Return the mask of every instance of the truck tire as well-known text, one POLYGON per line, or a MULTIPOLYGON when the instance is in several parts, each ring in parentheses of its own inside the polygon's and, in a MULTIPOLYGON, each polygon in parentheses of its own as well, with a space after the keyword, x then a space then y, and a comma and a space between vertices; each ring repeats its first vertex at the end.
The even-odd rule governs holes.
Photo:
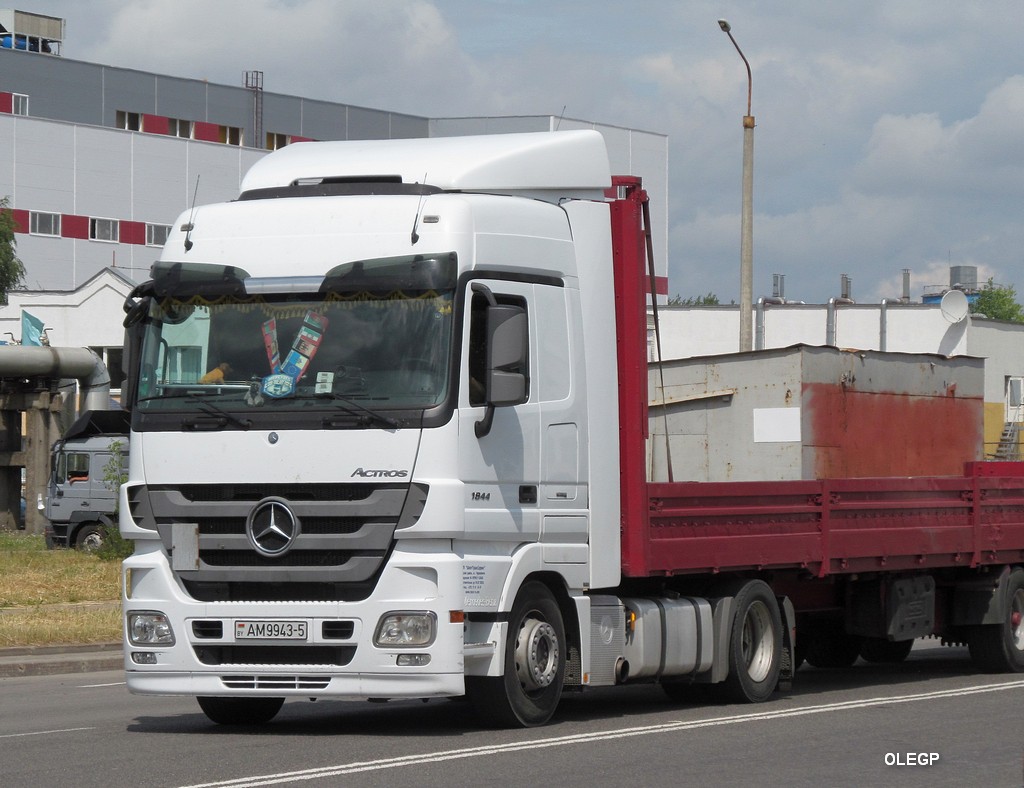
POLYGON ((805 633, 802 645, 800 632, 796 640, 800 646, 802 655, 811 666, 819 668, 844 668, 852 666, 860 655, 863 638, 846 632, 842 620, 817 623, 805 633))
POLYGON ((914 640, 892 641, 882 638, 873 638, 865 637, 860 645, 859 656, 867 662, 878 664, 895 664, 902 663, 910 653, 914 644, 914 640))
POLYGON ((533 727, 545 724, 555 712, 562 692, 567 648, 564 623, 557 601, 546 585, 531 580, 521 588, 511 611, 505 651, 503 676, 497 677, 466 677, 466 692, 482 722, 493 727, 533 727))
POLYGON ((204 713, 212 722, 222 725, 260 725, 270 721, 280 710, 284 702, 284 698, 213 697, 197 697, 198 703, 204 713))
POLYGON ((774 593, 767 584, 758 579, 745 583, 734 597, 734 618, 731 626, 728 650, 729 672, 721 689, 730 699, 742 702, 756 703, 766 701, 776 689, 780 675, 783 634, 780 610, 774 593))
POLYGON ((90 522, 81 526, 77 532, 75 538, 75 546, 80 550, 84 552, 95 552, 103 545, 105 537, 104 529, 103 525, 97 522, 90 522))
POLYGON ((1024 672, 1024 570, 1016 569, 1009 575, 1000 605, 1002 623, 976 626, 971 629, 968 639, 969 650, 973 663, 981 670, 989 673, 1024 672))

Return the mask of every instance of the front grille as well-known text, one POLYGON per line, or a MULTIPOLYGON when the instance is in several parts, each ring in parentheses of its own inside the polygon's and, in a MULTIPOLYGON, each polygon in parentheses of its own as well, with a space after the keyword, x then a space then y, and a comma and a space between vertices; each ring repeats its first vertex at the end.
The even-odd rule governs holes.
POLYGON ((282 567, 323 566, 340 567, 353 558, 352 553, 345 551, 304 551, 294 550, 279 558, 268 558, 250 551, 204 550, 200 552, 200 559, 209 566, 262 567, 271 568, 282 567))
POLYGON ((341 620, 337 621, 324 621, 322 624, 322 637, 325 639, 331 639, 346 640, 352 638, 354 631, 354 622, 341 620))
POLYGON ((356 646, 304 646, 222 645, 201 645, 193 644, 193 650, 198 660, 206 665, 290 665, 343 666, 349 664, 355 654, 356 646))
MULTIPOLYGON (((354 636, 355 625, 353 620, 327 620, 321 621, 321 635, 324 640, 349 640, 354 636)), ((224 624, 222 620, 192 620, 192 632, 195 639, 200 640, 221 640, 224 636, 224 624)))
POLYGON ((364 500, 371 495, 375 488, 371 485, 355 484, 202 484, 200 485, 185 485, 175 488, 179 494, 192 503, 235 501, 248 501, 253 503, 270 496, 281 496, 293 501, 351 501, 364 500))
POLYGON ((304 690, 326 689, 330 683, 330 677, 316 676, 290 676, 230 675, 220 677, 226 689, 279 690, 289 689, 304 690))
POLYGON ((131 486, 128 491, 129 509, 138 527, 158 531, 178 579, 200 601, 236 600, 241 601, 345 601, 365 597, 371 590, 393 543, 395 530, 414 524, 423 510, 428 490, 424 484, 388 483, 262 484, 222 484, 131 486), (257 504, 273 497, 292 511, 299 525, 289 546, 276 556, 263 555, 255 549, 247 533, 247 521, 257 504))
POLYGON ((221 639, 223 636, 223 622, 215 620, 197 620, 192 622, 192 629, 194 637, 198 639, 221 639))

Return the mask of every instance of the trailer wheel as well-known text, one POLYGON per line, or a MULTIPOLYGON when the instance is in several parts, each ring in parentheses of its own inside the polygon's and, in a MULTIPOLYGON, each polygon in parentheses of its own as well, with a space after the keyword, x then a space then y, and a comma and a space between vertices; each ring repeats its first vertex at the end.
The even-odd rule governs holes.
POLYGON ((104 529, 101 523, 95 522, 90 522, 81 526, 76 535, 75 540, 75 544, 78 549, 84 552, 94 552, 101 548, 104 542, 104 529))
POLYGON ((735 614, 730 632, 729 653, 729 672, 722 689, 731 699, 753 703, 766 701, 777 687, 780 672, 783 635, 781 617, 777 600, 770 587, 762 581, 756 580, 744 584, 734 598, 735 614))
POLYGON ((466 689, 478 715, 485 724, 500 727, 532 727, 545 724, 552 716, 559 702, 563 685, 567 647, 564 624, 558 604, 550 590, 541 582, 528 582, 521 588, 511 611, 505 651, 503 676, 497 677, 467 677, 466 689))
POLYGON ((213 697, 197 697, 198 703, 204 713, 212 722, 222 725, 260 725, 270 721, 280 710, 284 702, 284 698, 213 697))
POLYGON ((969 635, 968 642, 971 657, 976 666, 983 671, 992 673, 1011 672, 1024 672, 1024 570, 1018 569, 1012 572, 1008 578, 1001 606, 1002 624, 975 626, 969 635))
POLYGON ((902 663, 910 653, 914 644, 914 640, 892 641, 882 638, 864 637, 861 643, 858 655, 867 662, 878 664, 895 664, 902 663))

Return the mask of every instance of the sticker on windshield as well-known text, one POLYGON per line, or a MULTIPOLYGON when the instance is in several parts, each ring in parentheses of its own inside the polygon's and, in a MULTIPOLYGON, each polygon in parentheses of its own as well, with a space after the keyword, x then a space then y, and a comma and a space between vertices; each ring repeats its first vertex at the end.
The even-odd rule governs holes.
POLYGON ((280 373, 267 376, 263 378, 261 388, 262 393, 271 398, 282 398, 292 395, 295 391, 296 379, 287 374, 280 373))
POLYGON ((271 398, 282 398, 294 395, 298 383, 306 373, 310 363, 317 352, 329 322, 328 317, 308 309, 304 316, 302 324, 290 350, 282 363, 278 344, 276 320, 272 318, 264 322, 262 326, 263 338, 271 373, 262 379, 261 388, 262 393, 271 398))
POLYGON ((264 342, 270 368, 272 374, 280 373, 280 362, 276 328, 276 320, 272 318, 263 323, 262 330, 264 342))

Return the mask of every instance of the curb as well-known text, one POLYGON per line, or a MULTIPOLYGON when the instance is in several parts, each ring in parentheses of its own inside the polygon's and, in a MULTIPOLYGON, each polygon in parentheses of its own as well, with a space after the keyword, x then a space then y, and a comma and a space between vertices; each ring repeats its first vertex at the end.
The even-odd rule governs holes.
POLYGON ((117 643, 40 647, 17 647, 0 649, 0 678, 123 670, 124 662, 122 643, 117 643))

